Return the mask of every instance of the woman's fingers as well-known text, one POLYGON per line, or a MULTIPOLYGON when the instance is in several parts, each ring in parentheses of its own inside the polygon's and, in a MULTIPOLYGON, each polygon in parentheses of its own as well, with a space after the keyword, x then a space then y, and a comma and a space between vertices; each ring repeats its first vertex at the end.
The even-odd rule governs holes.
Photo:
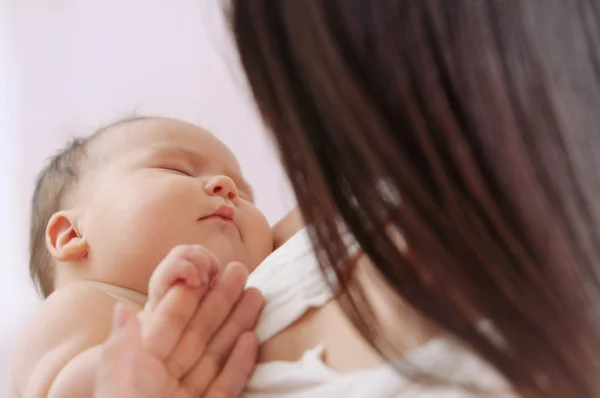
POLYGON ((262 295, 255 289, 244 290, 248 274, 246 267, 239 263, 231 263, 203 297, 199 296, 197 291, 183 284, 175 284, 164 292, 158 292, 161 299, 156 303, 153 311, 148 310, 141 313, 144 335, 140 337, 141 327, 135 310, 119 305, 115 311, 115 329, 105 344, 102 361, 98 374, 95 398, 105 398, 117 396, 130 398, 153 395, 161 396, 164 391, 168 390, 183 397, 203 396, 208 398, 239 397, 255 365, 258 349, 258 342, 252 330, 255 325, 263 305, 262 295), (142 377, 136 372, 144 363, 147 367, 147 372, 142 369, 142 377))
POLYGON ((167 292, 154 311, 150 312, 145 310, 139 314, 144 326, 142 333, 143 337, 142 343, 144 351, 162 361, 164 361, 171 355, 180 339, 185 332, 194 316, 199 297, 196 292, 183 285, 175 285, 167 292))
POLYGON ((149 292, 149 300, 144 311, 140 315, 144 326, 143 331, 143 346, 146 352, 161 360, 165 360, 172 353, 180 339, 187 329, 194 316, 198 302, 208 290, 209 284, 215 276, 218 268, 217 261, 209 251, 200 246, 194 245, 182 245, 172 250, 156 269, 151 278, 149 292), (194 288, 188 283, 178 283, 179 279, 198 277, 201 283, 194 288))
POLYGON ((194 365, 203 354, 215 334, 219 330, 242 295, 248 275, 246 267, 239 263, 231 263, 224 270, 218 280, 198 305, 196 314, 184 332, 172 353, 166 361, 167 367, 174 378, 179 379, 189 372, 194 365))
POLYGON ((259 343, 257 338, 253 332, 245 332, 239 338, 231 354, 225 363, 225 365, 220 373, 209 386, 204 396, 207 398, 236 398, 240 397, 253 371, 257 359, 259 343))
MULTIPOLYGON (((235 309, 219 331, 215 335, 199 361, 195 364, 193 369, 185 375, 181 382, 184 388, 192 393, 192 395, 199 395, 205 392, 213 380, 219 375, 233 350, 241 335, 249 331, 253 330, 263 306, 264 300, 261 293, 255 289, 249 289, 244 292, 235 309)), ((234 375, 230 375, 226 372, 223 377, 227 378, 238 377, 234 375)), ((234 367, 229 370, 237 374, 241 371, 234 367)), ((254 354, 250 351, 244 354, 253 359, 254 354)), ((245 363, 243 360, 241 364, 245 363)))
MULTIPOLYGON (((143 351, 142 346, 141 327, 136 314, 138 310, 118 303, 114 311, 113 330, 102 348, 102 356, 98 367, 94 394, 94 398, 111 398, 115 397, 130 398, 160 398, 165 396, 174 397, 182 391, 178 381, 171 378, 162 362, 143 351)), ((184 394, 180 398, 190 398, 184 394)))

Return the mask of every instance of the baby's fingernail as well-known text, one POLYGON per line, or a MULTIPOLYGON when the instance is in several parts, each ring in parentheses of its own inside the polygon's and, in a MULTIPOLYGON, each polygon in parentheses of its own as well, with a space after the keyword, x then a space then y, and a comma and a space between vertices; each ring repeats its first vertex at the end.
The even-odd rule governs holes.
POLYGON ((112 325, 113 330, 117 330, 122 328, 127 322, 128 315, 126 310, 123 304, 121 303, 117 303, 114 309, 113 314, 113 327, 112 325))

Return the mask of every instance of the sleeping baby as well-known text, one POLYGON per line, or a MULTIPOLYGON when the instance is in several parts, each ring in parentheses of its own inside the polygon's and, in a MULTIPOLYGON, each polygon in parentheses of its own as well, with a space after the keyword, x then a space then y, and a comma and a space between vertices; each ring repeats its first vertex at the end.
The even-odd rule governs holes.
MULTIPOLYGON (((377 396, 371 382, 352 376, 348 378, 334 377, 321 361, 321 350, 311 343, 289 344, 306 338, 293 333, 285 344, 276 344, 262 352, 271 339, 295 323, 312 308, 324 307, 333 297, 314 257, 306 232, 302 229, 273 253, 273 233, 264 216, 253 203, 252 191, 244 179, 234 156, 226 146, 209 133, 191 124, 163 118, 135 118, 114 124, 81 141, 77 141, 56 157, 41 175, 35 192, 32 211, 30 271, 45 299, 40 312, 24 332, 15 352, 11 380, 14 394, 21 397, 60 396, 60 390, 82 391, 78 396, 91 396, 94 368, 89 356, 97 355, 99 347, 109 334, 112 309, 117 302, 127 302, 138 307, 142 317, 151 318, 153 310, 175 282, 182 281, 192 290, 206 282, 192 261, 181 261, 183 257, 202 251, 216 258, 215 264, 243 263, 251 274, 247 284, 261 289, 267 302, 255 331, 262 345, 260 356, 269 363, 259 365, 246 391, 246 396, 318 396, 342 389, 330 390, 331 383, 342 379, 346 396, 359 392, 352 384, 370 385, 370 396, 377 396), (71 310, 73 301, 86 310, 84 314, 71 310), (288 358, 292 361, 271 361, 288 358)), ((379 381, 388 377, 389 369, 383 368, 367 373, 379 381)), ((341 332, 331 340, 347 341, 341 332)))
POLYGON ((57 389, 69 389, 68 378, 93 380, 94 369, 83 370, 80 363, 90 363, 90 351, 105 339, 110 329, 111 315, 115 302, 124 301, 143 309, 148 299, 158 301, 173 282, 184 281, 192 289, 201 287, 202 270, 194 269, 195 263, 179 257, 205 255, 199 251, 213 254, 221 265, 237 260, 252 270, 271 253, 273 246, 272 232, 264 216, 253 203, 252 192, 243 178, 235 158, 225 145, 208 133, 190 124, 168 119, 138 118, 116 123, 83 140, 76 141, 55 157, 38 179, 32 207, 30 271, 45 299, 40 311, 23 335, 24 344, 18 344, 13 361, 13 383, 17 385, 21 396, 45 396, 57 393, 57 389), (84 313, 77 313, 81 305, 89 310, 84 313))

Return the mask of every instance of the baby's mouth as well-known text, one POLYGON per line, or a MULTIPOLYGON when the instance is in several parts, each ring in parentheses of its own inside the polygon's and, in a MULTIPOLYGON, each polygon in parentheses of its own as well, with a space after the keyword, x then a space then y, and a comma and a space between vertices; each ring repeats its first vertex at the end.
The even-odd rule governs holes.
POLYGON ((224 223, 233 226, 236 230, 241 239, 241 232, 234 221, 234 216, 235 212, 234 208, 226 205, 223 205, 214 212, 208 215, 202 217, 197 220, 200 221, 214 221, 224 223))
POLYGON ((225 205, 220 206, 215 212, 206 216, 200 218, 200 221, 205 220, 216 219, 220 219, 226 221, 233 222, 235 211, 232 207, 225 205))

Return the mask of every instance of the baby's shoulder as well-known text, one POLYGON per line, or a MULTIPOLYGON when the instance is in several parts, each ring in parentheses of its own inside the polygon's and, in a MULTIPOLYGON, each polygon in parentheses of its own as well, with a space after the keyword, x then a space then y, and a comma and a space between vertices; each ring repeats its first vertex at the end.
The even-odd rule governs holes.
MULTIPOLYGON (((67 331, 71 332, 73 328, 82 327, 88 328, 88 324, 97 324, 99 320, 110 320, 112 315, 112 310, 116 302, 116 299, 100 289, 97 288, 92 285, 80 284, 58 290, 51 294, 41 305, 37 313, 32 320, 28 328, 38 333, 42 330, 46 333, 53 334, 57 332, 67 331)), ((110 330, 110 322, 108 326, 110 330)))
POLYGON ((14 347, 11 363, 11 375, 18 386, 26 381, 37 366, 54 367, 66 362, 78 353, 88 348, 103 342, 110 333, 112 314, 116 299, 94 287, 82 285, 57 290, 42 303, 34 317, 28 323, 20 334, 14 347))

